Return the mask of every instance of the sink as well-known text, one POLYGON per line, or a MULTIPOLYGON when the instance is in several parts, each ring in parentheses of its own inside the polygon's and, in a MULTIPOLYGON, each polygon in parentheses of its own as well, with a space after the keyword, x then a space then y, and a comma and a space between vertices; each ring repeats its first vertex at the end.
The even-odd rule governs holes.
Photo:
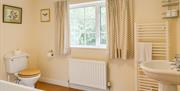
POLYGON ((148 61, 150 62, 145 62, 140 65, 144 72, 147 76, 158 81, 159 83, 159 91, 177 91, 177 85, 180 85, 180 71, 171 64, 174 62, 164 61, 148 61))

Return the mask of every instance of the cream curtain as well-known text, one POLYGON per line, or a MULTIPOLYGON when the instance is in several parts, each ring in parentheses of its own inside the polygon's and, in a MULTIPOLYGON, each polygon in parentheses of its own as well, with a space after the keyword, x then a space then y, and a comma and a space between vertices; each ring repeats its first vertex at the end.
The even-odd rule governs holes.
POLYGON ((69 33, 69 20, 68 20, 69 18, 68 9, 69 11, 68 6, 68 2, 65 0, 61 1, 57 1, 55 4, 55 28, 56 26, 55 33, 55 49, 56 55, 68 55, 70 52, 70 48, 69 33))
POLYGON ((129 58, 133 57, 133 25, 134 27, 133 20, 133 0, 107 0, 107 7, 108 25, 109 49, 109 58, 112 59, 122 59, 127 60, 125 59, 129 58))

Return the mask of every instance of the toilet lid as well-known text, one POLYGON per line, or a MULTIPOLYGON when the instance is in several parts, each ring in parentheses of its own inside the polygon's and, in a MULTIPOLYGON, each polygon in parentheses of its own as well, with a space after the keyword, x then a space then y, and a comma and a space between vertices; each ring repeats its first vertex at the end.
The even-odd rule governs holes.
POLYGON ((17 74, 20 76, 32 76, 39 75, 40 74, 40 70, 36 69, 26 69, 21 71, 17 74))

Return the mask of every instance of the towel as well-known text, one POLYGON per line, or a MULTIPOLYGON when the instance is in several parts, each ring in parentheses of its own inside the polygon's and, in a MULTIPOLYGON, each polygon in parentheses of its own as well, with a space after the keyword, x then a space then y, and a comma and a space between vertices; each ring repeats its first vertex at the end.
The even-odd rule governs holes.
POLYGON ((145 43, 141 42, 137 44, 137 59, 136 59, 138 63, 141 63, 147 61, 151 61, 152 59, 152 43, 145 43))

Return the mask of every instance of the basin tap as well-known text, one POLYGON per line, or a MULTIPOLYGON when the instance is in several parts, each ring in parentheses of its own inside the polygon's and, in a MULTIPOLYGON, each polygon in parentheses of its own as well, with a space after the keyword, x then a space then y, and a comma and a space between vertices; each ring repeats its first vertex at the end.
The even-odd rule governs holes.
POLYGON ((171 70, 172 69, 177 69, 177 71, 180 71, 180 54, 176 54, 175 60, 174 58, 172 61, 175 61, 171 64, 172 66, 171 70))
POLYGON ((180 54, 176 54, 176 58, 175 56, 176 60, 175 63, 178 69, 179 68, 180 70, 180 54))

